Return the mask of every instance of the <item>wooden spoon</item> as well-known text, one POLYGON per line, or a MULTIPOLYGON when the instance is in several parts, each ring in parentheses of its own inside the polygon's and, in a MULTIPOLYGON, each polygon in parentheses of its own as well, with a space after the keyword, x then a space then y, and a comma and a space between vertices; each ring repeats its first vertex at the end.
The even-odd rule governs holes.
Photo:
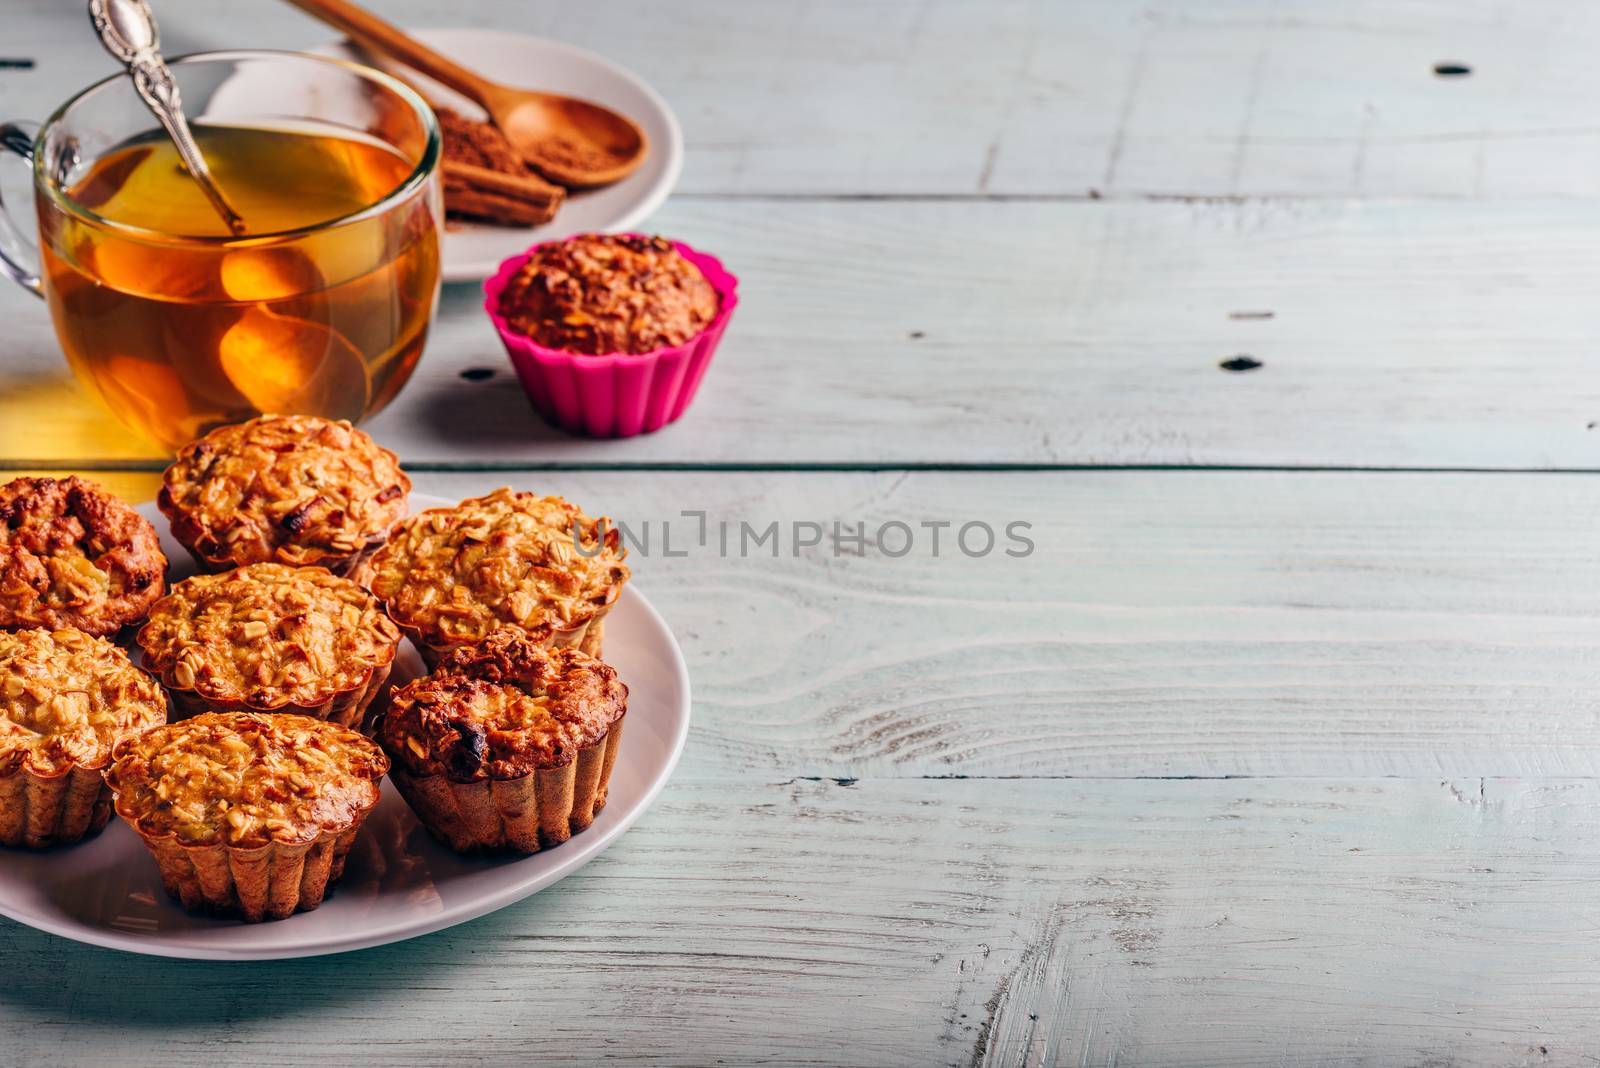
POLYGON ((629 119, 603 106, 567 96, 512 88, 491 81, 463 67, 348 0, 289 0, 294 6, 341 30, 364 47, 399 60, 480 104, 526 162, 555 183, 578 188, 606 185, 626 177, 641 164, 649 147, 645 133, 629 119))

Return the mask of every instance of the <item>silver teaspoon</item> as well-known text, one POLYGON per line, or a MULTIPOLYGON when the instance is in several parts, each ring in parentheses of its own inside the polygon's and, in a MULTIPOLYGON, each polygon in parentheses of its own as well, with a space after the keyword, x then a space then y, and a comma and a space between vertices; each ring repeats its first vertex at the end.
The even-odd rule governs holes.
POLYGON ((183 111, 177 84, 159 52, 159 34, 153 13, 146 0, 88 0, 89 18, 106 50, 127 68, 137 92, 167 132, 188 171, 229 229, 236 235, 243 234, 245 227, 242 219, 229 203, 217 185, 194 139, 183 111))

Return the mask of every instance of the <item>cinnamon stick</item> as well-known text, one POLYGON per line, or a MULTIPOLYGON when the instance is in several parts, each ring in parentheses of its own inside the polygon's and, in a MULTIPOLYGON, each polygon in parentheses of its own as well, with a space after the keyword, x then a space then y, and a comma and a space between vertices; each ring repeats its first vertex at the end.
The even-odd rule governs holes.
POLYGON ((446 159, 442 166, 447 206, 451 212, 514 225, 533 225, 550 221, 564 201, 566 190, 532 175, 513 175, 462 162, 446 159))

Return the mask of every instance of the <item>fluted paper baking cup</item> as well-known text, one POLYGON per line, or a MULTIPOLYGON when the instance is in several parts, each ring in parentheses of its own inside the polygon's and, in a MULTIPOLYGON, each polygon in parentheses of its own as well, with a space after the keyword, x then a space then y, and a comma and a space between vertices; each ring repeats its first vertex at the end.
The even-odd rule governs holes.
POLYGON ((100 769, 74 766, 57 775, 42 775, 23 768, 0 778, 0 845, 12 847, 43 848, 77 842, 104 828, 111 814, 111 791, 105 786, 100 769))
POLYGON ((443 775, 417 777, 407 773, 398 760, 388 774, 421 823, 442 843, 461 853, 498 852, 531 853, 559 844, 589 826, 606 801, 609 779, 619 750, 623 721, 620 717, 601 740, 578 751, 568 764, 505 780, 486 779, 467 783, 453 782, 443 775))
MULTIPOLYGON (((325 568, 338 577, 348 577, 386 542, 390 532, 386 531, 381 535, 375 536, 351 553, 321 557, 308 564, 293 564, 289 566, 313 566, 325 568)), ((216 574, 232 570, 242 566, 238 561, 207 556, 194 546, 182 541, 178 534, 177 523, 172 523, 174 538, 179 538, 200 573, 216 574)))
POLYGON ((484 283, 485 306, 534 409, 550 423, 573 433, 606 438, 621 438, 654 431, 678 419, 692 402, 737 303, 737 279, 715 258, 674 240, 672 246, 701 271, 719 295, 719 313, 702 332, 683 344, 640 354, 581 355, 546 347, 511 329, 499 310, 500 297, 507 284, 540 246, 503 262, 496 274, 484 283))
POLYGON ((190 912, 234 916, 249 922, 283 919, 298 911, 309 911, 320 906, 329 887, 342 876, 345 860, 370 809, 349 829, 302 843, 272 843, 248 848, 224 844, 184 845, 171 836, 141 836, 157 862, 165 891, 190 912))
MULTIPOLYGON (((548 649, 577 648, 583 652, 596 657, 600 656, 604 630, 603 621, 621 587, 613 587, 611 599, 586 620, 567 628, 551 630, 541 644, 548 649)), ((430 672, 436 669, 445 656, 457 649, 475 644, 479 640, 442 644, 434 644, 420 630, 400 624, 401 630, 412 642, 424 664, 430 672)))

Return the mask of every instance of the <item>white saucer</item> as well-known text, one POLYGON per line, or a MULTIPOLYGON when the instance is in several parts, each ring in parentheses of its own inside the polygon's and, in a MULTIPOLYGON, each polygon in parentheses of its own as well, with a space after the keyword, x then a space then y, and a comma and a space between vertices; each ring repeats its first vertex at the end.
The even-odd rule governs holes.
MULTIPOLYGON (((561 42, 513 32, 472 29, 421 29, 408 32, 473 70, 509 85, 559 93, 595 101, 628 116, 642 128, 650 141, 649 153, 637 172, 612 186, 572 194, 551 223, 536 227, 500 227, 450 222, 443 247, 443 277, 446 282, 479 282, 493 274, 501 262, 537 243, 578 233, 626 231, 643 221, 663 203, 680 176, 683 154, 682 135, 676 118, 661 96, 632 73, 592 53, 561 42)), ((341 40, 308 51, 375 65, 412 83, 432 102, 479 118, 482 111, 464 98, 404 66, 359 51, 341 40)))
MULTIPOLYGON (((380 803, 352 849, 344 877, 319 909, 280 921, 252 924, 187 915, 164 894, 154 861, 135 833, 116 818, 99 837, 79 845, 39 852, 0 849, 0 914, 32 927, 77 941, 144 954, 195 959, 269 959, 314 956, 377 946, 450 927, 514 903, 567 876, 612 844, 639 818, 667 781, 685 745, 690 717, 689 681, 682 656, 669 628, 638 590, 630 584, 606 619, 605 656, 631 689, 622 747, 610 782, 608 804, 590 827, 560 846, 524 858, 472 859, 461 857, 433 842, 387 780, 380 803)), ((187 554, 166 535, 166 523, 152 503, 139 509, 161 529, 175 579, 193 572, 187 554)), ((396 675, 419 674, 421 663, 408 643, 403 645, 396 675)), ((416 510, 454 503, 414 494, 416 510)))

